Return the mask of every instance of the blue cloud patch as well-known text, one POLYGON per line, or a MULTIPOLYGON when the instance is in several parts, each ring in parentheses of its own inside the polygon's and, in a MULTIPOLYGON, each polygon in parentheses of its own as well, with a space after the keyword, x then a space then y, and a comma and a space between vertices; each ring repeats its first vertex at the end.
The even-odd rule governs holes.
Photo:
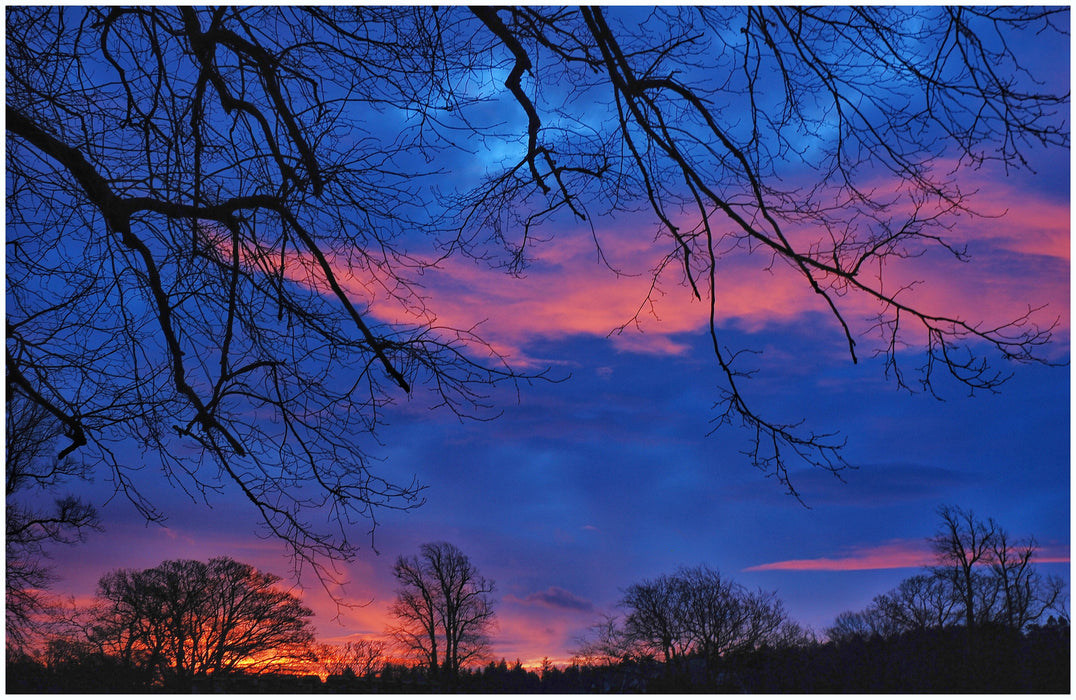
POLYGON ((566 590, 558 587, 553 586, 545 590, 532 593, 522 598, 511 596, 506 596, 505 600, 511 600, 526 605, 535 605, 576 611, 591 612, 594 608, 593 603, 581 598, 566 590))

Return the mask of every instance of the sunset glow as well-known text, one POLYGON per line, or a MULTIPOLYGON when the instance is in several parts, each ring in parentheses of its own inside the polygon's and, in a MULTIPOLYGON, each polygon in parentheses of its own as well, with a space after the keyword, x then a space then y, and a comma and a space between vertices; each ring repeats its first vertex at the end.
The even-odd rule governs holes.
MULTIPOLYGON (((981 562, 994 599, 976 620, 973 595, 936 597, 966 610, 901 631, 998 629, 1021 634, 1071 616, 1072 238, 1068 8, 1026 20, 1022 8, 714 6, 594 7, 273 6, 132 8, 59 5, 8 8, 6 235, 8 569, 31 583, 9 590, 9 644, 28 665, 47 649, 98 656, 134 668, 135 631, 166 626, 103 622, 108 575, 131 576, 123 613, 150 610, 129 600, 176 589, 135 575, 163 564, 228 558, 278 583, 299 631, 240 666, 276 668, 275 649, 303 649, 284 672, 330 676, 311 648, 372 641, 382 662, 429 668, 421 689, 451 689, 461 664, 422 651, 458 633, 467 667, 576 665, 603 623, 627 624, 633 587, 669 585, 681 601, 705 583, 774 616, 771 626, 738 649, 697 638, 691 651, 638 633, 607 658, 631 660, 627 681, 593 690, 635 692, 648 669, 703 663, 707 691, 739 689, 718 663, 758 649, 837 648, 871 622, 861 611, 915 577, 951 585, 936 544, 947 515, 966 512, 1030 559, 1037 582, 1056 594, 1035 613, 1015 611, 1003 554, 981 562), (452 596, 422 589, 420 554, 436 550, 470 578, 473 620, 432 612, 452 596), (37 615, 66 616, 19 639, 19 590, 37 615)), ((143 653, 142 684, 196 688, 158 648, 143 653)))

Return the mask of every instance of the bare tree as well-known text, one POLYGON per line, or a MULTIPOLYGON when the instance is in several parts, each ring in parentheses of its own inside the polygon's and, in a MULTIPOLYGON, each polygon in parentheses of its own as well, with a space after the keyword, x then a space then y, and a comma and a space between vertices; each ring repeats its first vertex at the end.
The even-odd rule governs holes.
POLYGON ((138 571, 120 569, 103 576, 98 586, 101 603, 92 614, 91 641, 129 668, 142 669, 167 688, 188 690, 194 678, 240 670, 246 673, 287 670, 289 663, 311 661, 313 636, 307 619, 313 615, 294 594, 277 586, 281 578, 227 558, 214 558, 207 563, 189 560, 167 561, 155 568, 138 571))
POLYGON ((735 652, 753 650, 763 645, 776 642, 779 632, 789 618, 775 592, 749 590, 709 567, 700 566, 678 571, 677 576, 684 590, 682 609, 683 626, 694 650, 706 660, 708 671, 712 674, 716 673, 721 658, 735 652))
POLYGON ((621 603, 628 611, 624 625, 624 633, 633 643, 655 655, 661 655, 669 672, 674 672, 690 654, 704 658, 709 674, 716 673, 722 658, 732 653, 749 650, 778 641, 788 617, 775 593, 749 590, 709 567, 680 568, 676 573, 629 586, 621 603))
POLYGON ((1005 360, 1033 361, 1053 326, 1034 324, 1031 312, 1006 324, 988 325, 913 303, 904 282, 887 282, 887 264, 938 250, 964 261, 966 247, 946 240, 955 217, 971 213, 971 201, 959 183, 959 168, 996 160, 1007 166, 1023 166, 1026 150, 1037 144, 1068 144, 1063 94, 1048 94, 1027 73, 1007 36, 1024 31, 1065 33, 1066 11, 1001 8, 648 8, 624 12, 587 8, 480 8, 473 11, 500 42, 507 87, 526 118, 526 151, 464 201, 463 235, 477 221, 522 264, 538 224, 564 212, 583 222, 639 205, 656 217, 663 259, 653 270, 653 291, 660 290, 662 271, 677 265, 691 295, 709 305, 711 346, 722 374, 717 423, 740 422, 755 434, 750 459, 795 493, 787 469, 790 455, 836 473, 845 467, 839 438, 761 415, 749 399, 747 355, 724 345, 717 282, 726 259, 741 253, 758 256, 761 269, 791 269, 828 309, 854 363, 862 356, 861 334, 877 339, 866 351, 884 357, 887 374, 905 389, 914 386, 902 359, 912 347, 923 351, 919 385, 932 393, 940 370, 975 390, 994 390, 1007 376, 991 367, 990 352, 1005 360), (858 298, 878 309, 867 330, 847 311, 858 298), (877 186, 882 176, 892 176, 892 186, 877 186), (572 86, 560 92, 545 89, 555 84, 572 86))
POLYGON ((166 515, 141 494, 140 475, 119 460, 111 445, 123 439, 156 453, 167 479, 196 499, 232 490, 254 504, 270 532, 291 544, 297 556, 323 571, 324 558, 353 557, 352 523, 375 522, 377 508, 413 508, 423 501, 418 483, 393 483, 371 472, 364 444, 385 406, 419 386, 429 389, 432 401, 464 415, 481 415, 488 385, 513 376, 469 331, 440 328, 412 278, 435 261, 417 255, 426 242, 403 234, 424 228, 430 197, 421 191, 424 135, 379 133, 360 138, 383 108, 421 111, 448 83, 414 65, 412 47, 429 39, 431 9, 139 8, 22 8, 8 12, 7 381, 59 421, 67 439, 60 456, 81 450, 152 520, 166 515), (399 323, 378 322, 370 308, 376 300, 397 308, 399 323))
POLYGON ((33 503, 43 495, 55 492, 66 481, 86 478, 85 467, 68 459, 60 459, 55 456, 55 441, 60 433, 58 422, 43 409, 9 388, 6 406, 6 491, 5 606, 7 654, 15 654, 25 649, 35 629, 42 629, 40 615, 50 608, 46 592, 55 579, 54 568, 47 563, 49 545, 83 542, 88 530, 101 529, 95 507, 72 495, 55 498, 52 509, 43 509, 33 503))
POLYGON ((384 667, 386 643, 379 639, 363 639, 351 640, 342 645, 321 644, 317 649, 318 660, 325 674, 329 676, 348 675, 360 678, 369 678, 375 676, 384 667))
POLYGON ((834 622, 825 632, 827 638, 833 642, 842 643, 869 638, 875 632, 870 616, 862 611, 844 611, 836 615, 834 622))
POLYGON ((884 611, 885 616, 892 620, 902 630, 918 630, 949 626, 957 620, 961 600, 956 590, 951 584, 951 578, 931 574, 919 574, 903 580, 894 591, 875 600, 875 604, 884 611))
POLYGON ((946 504, 937 510, 942 524, 930 541, 937 557, 937 564, 924 573, 904 579, 893 591, 876 597, 864 611, 841 613, 829 631, 830 639, 838 640, 875 634, 889 637, 912 631, 952 626, 961 622, 970 632, 985 624, 1002 625, 1020 633, 1052 611, 1064 613, 1064 581, 1055 576, 1043 576, 1032 563, 1037 547, 1034 537, 1023 540, 1014 539, 994 519, 980 520, 972 511, 946 504))
POLYGON ((969 631, 977 624, 986 602, 983 598, 983 587, 977 579, 976 567, 990 564, 999 526, 992 518, 984 522, 976 518, 973 512, 954 506, 944 505, 937 510, 942 524, 931 542, 938 560, 938 575, 949 578, 962 603, 965 623, 969 631))
POLYGON ((399 587, 396 592, 396 599, 390 610, 390 614, 399 623, 388 630, 400 647, 417 658, 421 664, 427 667, 431 676, 435 676, 440 666, 443 652, 438 624, 438 605, 437 594, 432 580, 427 577, 424 565, 417 557, 406 559, 399 557, 394 565, 393 572, 399 587))
POLYGON ((991 567, 1002 596, 1000 609, 997 616, 1002 623, 1015 630, 1023 630, 1030 624, 1036 624, 1050 611, 1063 612, 1064 581, 1055 576, 1042 576, 1032 563, 1037 547, 1034 537, 1021 541, 1016 541, 1003 529, 999 528, 993 546, 991 567))
MULTIPOLYGON (((422 291, 420 274, 460 251, 516 273, 524 267, 545 222, 645 212, 656 229, 653 286, 629 326, 661 291, 664 270, 680 270, 685 296, 709 305, 709 340, 721 374, 715 423, 743 423, 753 438, 747 455, 791 491, 790 458, 838 472, 845 467, 837 435, 799 427, 798 418, 762 415, 749 393, 750 356, 725 344, 717 282, 726 259, 745 254, 765 272, 785 266, 827 307, 853 362, 875 352, 900 387, 917 386, 905 367, 906 347, 922 350, 920 386, 933 393, 939 371, 976 390, 993 390, 1007 378, 989 360, 1037 361, 1053 327, 1034 312, 989 324, 914 302, 904 282, 886 276, 887 264, 937 250, 963 261, 965 248, 946 237, 957 217, 973 213, 958 174, 988 161, 1019 168, 1036 145, 1067 145, 1067 94, 1050 93, 1029 76, 1011 38, 1027 32, 1064 33, 1067 8, 555 8, 25 7, 7 11, 7 381, 59 422, 67 440, 61 458, 78 450, 153 520, 165 514, 140 491, 139 476, 111 447, 122 440, 153 451, 170 481, 198 500, 232 489, 258 509, 268 529, 308 562, 355 555, 351 524, 376 522, 378 508, 411 508, 422 502, 419 484, 387 480, 373 471, 366 446, 386 406, 425 387, 432 403, 466 415, 486 416, 489 386, 518 378, 469 328, 443 328, 422 291), (439 156, 467 152, 476 142, 524 149, 477 181, 444 193, 435 186, 439 156), (516 104, 515 117, 491 124, 485 109, 501 95, 516 104), (874 307, 874 318, 858 319, 857 298, 874 307)), ((617 244, 595 234, 598 252, 617 244)))
POLYGON ((625 634, 633 643, 653 656, 660 657, 670 669, 688 651, 690 640, 683 626, 683 598, 685 591, 678 578, 665 574, 656 579, 643 581, 628 587, 621 602, 622 607, 628 610, 624 625, 625 634))
POLYGON ((400 623, 390 631, 404 648, 419 655, 434 678, 441 674, 450 682, 457 677, 461 668, 469 663, 481 660, 488 654, 488 633, 495 620, 492 598, 493 582, 481 576, 465 554, 449 542, 423 544, 417 556, 398 558, 394 566, 394 574, 400 587, 390 612, 400 623))
POLYGON ((576 648, 573 652, 573 659, 581 661, 583 665, 600 666, 611 666, 640 655, 645 655, 649 652, 638 645, 615 615, 603 614, 600 619, 589 628, 587 634, 576 640, 576 648))

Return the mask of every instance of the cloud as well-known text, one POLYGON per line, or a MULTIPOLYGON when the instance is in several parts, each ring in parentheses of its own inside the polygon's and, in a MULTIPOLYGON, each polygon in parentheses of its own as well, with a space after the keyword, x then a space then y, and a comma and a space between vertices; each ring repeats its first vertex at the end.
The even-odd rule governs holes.
MULTIPOLYGON (((377 267, 368 257, 352 256, 359 264, 349 265, 345 254, 332 260, 343 287, 368 315, 388 324, 432 322, 441 327, 473 329, 499 353, 520 367, 536 363, 527 346, 538 340, 556 340, 579 335, 606 337, 620 350, 669 356, 682 355, 689 349, 682 334, 696 334, 707 328, 710 303, 694 299, 685 285, 682 268, 674 260, 657 275, 667 252, 654 243, 654 228, 644 221, 598 223, 597 238, 614 271, 599 263, 591 235, 564 229, 532 251, 534 262, 520 278, 504 274, 459 255, 413 274, 411 285, 401 284, 393 269, 377 267)), ((1060 316, 1063 332, 1068 325, 1069 206, 1022 190, 1006 180, 981 180, 970 183, 981 191, 975 202, 1000 203, 985 212, 998 218, 959 218, 946 237, 957 246, 968 244, 973 261, 963 265, 944 251, 888 261, 886 290, 926 280, 903 291, 900 299, 920 305, 929 313, 946 314, 994 325, 1019 317, 1030 305, 1050 304, 1046 317, 1060 316)), ((718 323, 733 322, 749 332, 819 311, 830 314, 824 300, 810 290, 801 273, 764 255, 750 255, 734 249, 719 259, 715 312, 718 323)), ((863 294, 848 294, 835 299, 855 333, 865 332, 881 306, 863 294)), ((827 240, 826 234, 804 228, 787 232, 803 248, 827 240)), ((311 264, 296 257, 293 278, 311 284, 311 264)))
POLYGON ((521 598, 509 594, 504 597, 504 601, 528 606, 535 605, 571 611, 591 612, 595 609, 591 602, 581 598, 566 590, 558 587, 553 586, 543 591, 535 592, 521 598))
POLYGON ((1070 563, 1070 548, 1068 544, 1062 545, 1056 544, 1054 545, 1038 546, 1032 559, 1033 563, 1070 563))
MULTIPOLYGON (((915 541, 895 540, 879 545, 852 548, 845 554, 833 557, 786 560, 748 567, 743 571, 857 571, 928 567, 935 563, 935 556, 927 541, 915 541)), ((1068 545, 1038 546, 1033 561, 1037 563, 1068 563, 1070 559, 1068 545)))
POLYGON ((935 557, 925 541, 904 541, 898 540, 879 545, 853 548, 845 554, 839 556, 808 559, 785 560, 748 567, 743 571, 853 571, 924 567, 933 563, 935 557))

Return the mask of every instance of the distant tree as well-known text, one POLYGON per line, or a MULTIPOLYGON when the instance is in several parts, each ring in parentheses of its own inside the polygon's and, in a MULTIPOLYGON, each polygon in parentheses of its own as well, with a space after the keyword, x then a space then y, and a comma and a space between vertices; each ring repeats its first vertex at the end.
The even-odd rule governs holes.
POLYGON ((693 649, 706 661, 708 671, 716 672, 722 656, 754 649, 764 644, 777 643, 779 631, 789 618, 775 592, 751 591, 709 567, 699 566, 678 571, 677 578, 683 591, 681 603, 682 624, 693 649))
POLYGON ((49 413, 9 384, 6 405, 6 549, 5 585, 6 649, 8 655, 23 651, 42 622, 37 616, 50 608, 46 592, 55 579, 53 568, 47 563, 49 545, 83 542, 88 530, 100 529, 96 508, 72 494, 55 499, 52 508, 46 509, 33 502, 48 499, 66 480, 86 478, 86 468, 70 459, 56 457, 55 440, 61 436, 61 424, 49 413))
POLYGON ((624 633, 631 642, 671 667, 689 649, 691 641, 684 626, 684 599, 686 591, 682 581, 675 576, 664 575, 652 580, 647 580, 628 586, 620 605, 628 611, 624 623, 624 633))
POLYGON ((480 575, 467 556, 451 543, 439 542, 423 544, 418 555, 398 558, 393 569, 398 586, 396 599, 389 612, 399 622, 389 631, 402 647, 419 658, 429 671, 431 677, 441 677, 452 683, 463 666, 482 659, 488 654, 488 633, 495 620, 492 597, 494 583, 480 575))
POLYGON ((932 572, 913 576, 904 580, 892 591, 875 596, 870 604, 862 611, 846 611, 837 615, 832 626, 827 629, 826 636, 833 642, 846 642, 874 637, 891 638, 908 631, 947 626, 959 620, 960 599, 950 577, 932 572))
POLYGON ((1031 623, 1037 622, 1050 612, 1063 612, 1064 582, 1055 576, 1043 577, 1032 563, 1038 546, 1033 536, 1023 541, 1013 537, 992 518, 983 521, 968 510, 952 506, 943 506, 938 511, 942 526, 932 540, 938 563, 934 570, 937 575, 951 581, 962 603, 965 623, 969 629, 984 622, 992 622, 1004 625, 1014 630, 1021 630, 1031 623))
POLYGON ((832 642, 843 643, 868 637, 873 633, 870 625, 868 616, 862 612, 852 611, 844 611, 836 615, 832 625, 825 632, 827 638, 832 642))
POLYGON ((620 623, 617 615, 603 614, 598 621, 591 625, 586 634, 576 640, 576 647, 573 651, 573 661, 579 664, 590 666, 611 666, 636 656, 650 654, 647 650, 634 642, 629 634, 620 623))
POLYGON ((1013 539, 1003 528, 998 528, 992 548, 991 569, 998 588, 1001 592, 1000 608, 994 619, 1014 630, 1023 630, 1029 625, 1039 623, 1048 613, 1055 612, 1064 613, 1063 596, 1066 582, 1056 576, 1043 576, 1033 564, 1037 543, 1034 536, 1022 541, 1013 539))
POLYGON ((781 601, 771 592, 749 590, 709 567, 680 568, 676 573, 634 584, 627 589, 621 603, 627 611, 623 632, 633 643, 663 659, 669 671, 674 671, 690 654, 704 658, 709 674, 714 674, 723 658, 730 654, 752 650, 762 645, 777 643, 788 620, 781 601))
POLYGON ((205 562, 189 560, 167 561, 146 571, 119 569, 101 577, 98 593, 100 599, 89 635, 104 653, 118 658, 128 667, 145 669, 156 681, 171 689, 189 690, 193 678, 236 671, 251 673, 285 671, 291 661, 312 661, 311 644, 313 637, 308 620, 313 614, 294 594, 277 586, 281 578, 228 558, 215 558, 205 562))
POLYGON ((891 621, 892 628, 903 630, 919 630, 928 628, 949 626, 957 619, 960 602, 949 579, 933 574, 919 574, 903 580, 893 592, 875 598, 875 604, 881 615, 891 621))
POLYGON ((783 621, 776 633, 769 641, 776 647, 783 650, 808 647, 818 644, 818 636, 814 630, 790 618, 783 621))
POLYGON ((973 512, 956 506, 942 505, 937 512, 941 520, 939 532, 930 540, 939 563, 935 570, 939 576, 949 578, 962 603, 966 628, 970 630, 980 621, 980 615, 991 600, 988 594, 989 588, 985 581, 978 573, 975 567, 990 564, 999 528, 992 518, 985 521, 976 518, 973 512))
POLYGON ((349 641, 342 645, 320 644, 317 648, 318 660, 325 674, 331 676, 349 674, 359 678, 368 678, 376 675, 385 664, 385 642, 375 639, 358 639, 349 641))
POLYGON ((835 641, 874 635, 892 637, 906 632, 947 627, 961 623, 973 633, 978 626, 991 624, 1019 632, 1041 621, 1051 613, 1064 613, 1064 581, 1055 576, 1043 576, 1032 563, 1038 546, 1035 539, 1016 540, 993 519, 983 521, 968 510, 953 506, 943 506, 937 510, 942 522, 939 531, 929 540, 937 556, 937 564, 922 573, 903 580, 894 590, 876 597, 864 611, 840 613, 828 633, 829 638, 835 641))

